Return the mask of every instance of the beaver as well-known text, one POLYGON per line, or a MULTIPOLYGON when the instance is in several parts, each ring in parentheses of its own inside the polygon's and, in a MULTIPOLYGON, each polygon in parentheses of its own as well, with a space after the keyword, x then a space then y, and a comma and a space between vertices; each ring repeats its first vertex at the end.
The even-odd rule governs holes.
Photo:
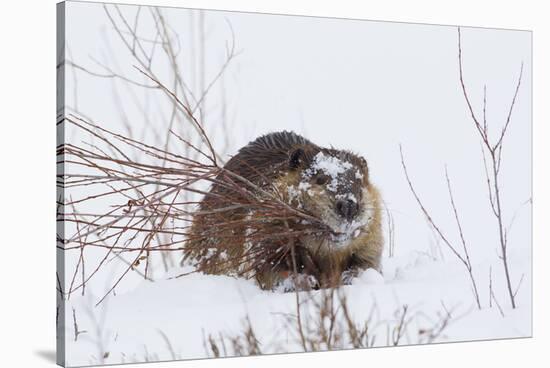
POLYGON ((262 289, 288 291, 328 287, 350 283, 363 269, 372 268, 380 272, 380 260, 384 244, 381 227, 381 199, 378 189, 371 183, 367 162, 364 158, 349 151, 321 147, 294 132, 282 131, 267 134, 259 137, 242 148, 227 162, 206 193, 193 217, 183 260, 194 260, 198 270, 210 274, 220 274, 254 278, 262 289), (272 214, 269 206, 257 206, 258 198, 265 198, 274 196, 287 205, 291 215, 272 214), (295 218, 293 209, 307 218, 295 218), (250 196, 257 196, 255 201, 250 202, 250 196))

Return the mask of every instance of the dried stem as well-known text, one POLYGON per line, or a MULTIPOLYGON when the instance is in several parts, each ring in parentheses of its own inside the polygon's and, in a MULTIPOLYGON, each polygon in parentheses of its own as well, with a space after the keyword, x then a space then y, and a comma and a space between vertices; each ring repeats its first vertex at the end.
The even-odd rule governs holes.
POLYGON ((439 227, 438 227, 419 197, 412 183, 408 173, 407 167, 405 163, 402 147, 400 146, 401 163, 409 187, 417 203, 431 226, 436 232, 443 242, 461 262, 467 270, 471 281, 474 295, 478 309, 481 309, 481 305, 478 290, 474 276, 467 246, 464 237, 458 214, 452 193, 451 184, 446 167, 445 172, 451 204, 462 244, 463 254, 458 251, 456 245, 453 245, 447 238, 439 227))
POLYGON ((504 138, 508 130, 511 120, 512 113, 516 102, 523 75, 523 62, 521 65, 518 79, 513 97, 510 104, 506 120, 495 142, 491 144, 486 119, 486 88, 484 88, 483 115, 483 126, 479 121, 473 108, 464 82, 461 39, 461 31, 458 27, 458 48, 459 76, 461 88, 472 120, 482 142, 482 151, 485 168, 488 187, 488 193, 492 210, 497 221, 501 258, 505 275, 507 288, 512 308, 516 308, 516 303, 511 281, 510 270, 507 254, 507 233, 504 223, 504 218, 501 201, 501 190, 499 181, 500 177, 499 175, 502 161, 501 161, 504 138), (490 167, 486 167, 489 160, 490 167))

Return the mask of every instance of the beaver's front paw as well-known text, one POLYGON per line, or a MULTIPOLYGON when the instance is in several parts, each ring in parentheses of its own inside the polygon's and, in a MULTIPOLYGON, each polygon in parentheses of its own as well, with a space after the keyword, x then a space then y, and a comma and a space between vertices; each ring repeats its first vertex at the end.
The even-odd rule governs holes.
POLYGON ((283 279, 275 286, 274 290, 281 292, 304 291, 316 289, 319 289, 320 286, 318 281, 313 275, 303 274, 292 274, 287 277, 283 279))
POLYGON ((341 273, 340 281, 342 285, 351 285, 356 277, 359 275, 359 271, 356 269, 349 269, 341 273))

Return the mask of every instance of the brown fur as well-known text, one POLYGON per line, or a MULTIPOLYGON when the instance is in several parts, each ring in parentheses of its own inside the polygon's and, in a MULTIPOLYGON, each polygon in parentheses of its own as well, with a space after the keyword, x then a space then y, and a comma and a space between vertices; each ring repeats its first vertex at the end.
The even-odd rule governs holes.
POLYGON ((263 289, 272 289, 279 285, 296 270, 302 275, 311 276, 309 285, 295 285, 295 287, 325 287, 348 282, 361 270, 369 268, 380 270, 380 258, 383 247, 380 195, 376 187, 370 182, 368 168, 365 159, 350 152, 319 147, 306 139, 291 132, 279 132, 260 137, 243 148, 226 164, 224 168, 248 180, 267 192, 275 193, 292 206, 319 218, 323 218, 334 226, 357 226, 353 237, 346 235, 343 245, 329 237, 311 234, 291 238, 293 247, 289 248, 289 239, 278 235, 307 228, 307 224, 270 218, 257 210, 233 204, 246 204, 248 193, 240 193, 224 184, 229 177, 221 174, 201 203, 194 217, 185 258, 195 260, 204 273, 254 277, 263 289), (346 167, 337 186, 330 187, 331 182, 323 170, 314 170, 316 158, 320 155, 345 163, 346 167), (335 204, 343 199, 357 203, 358 213, 352 218, 352 212, 335 210, 335 204), (301 184, 306 183, 307 189, 293 193, 301 184), (345 220, 341 219, 343 213, 350 217, 345 220))

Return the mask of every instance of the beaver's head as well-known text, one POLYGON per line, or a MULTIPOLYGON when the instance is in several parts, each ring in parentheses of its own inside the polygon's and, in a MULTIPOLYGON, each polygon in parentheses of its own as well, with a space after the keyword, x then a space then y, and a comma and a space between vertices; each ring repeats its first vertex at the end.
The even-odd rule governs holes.
POLYGON ((372 218, 373 214, 373 208, 369 194, 369 174, 366 159, 347 151, 332 149, 312 148, 307 146, 294 148, 289 154, 288 163, 293 179, 288 187, 289 198, 300 208, 319 219, 331 230, 330 234, 324 236, 323 243, 331 248, 341 248, 346 246, 364 231, 372 218))

